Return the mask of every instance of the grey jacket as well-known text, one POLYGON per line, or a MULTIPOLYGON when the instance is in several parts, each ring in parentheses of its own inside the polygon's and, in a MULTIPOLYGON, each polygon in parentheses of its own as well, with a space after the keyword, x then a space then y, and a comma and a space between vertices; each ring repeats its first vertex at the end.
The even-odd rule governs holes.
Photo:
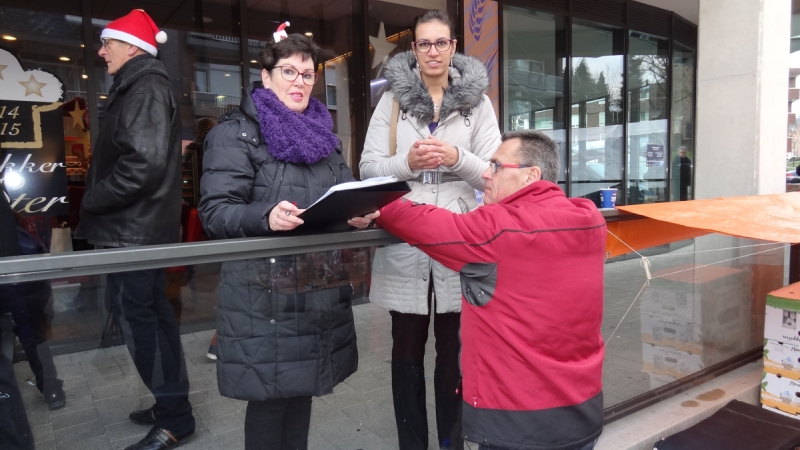
MULTIPOLYGON (((223 264, 219 292, 217 374, 220 394, 242 400, 257 400, 326 394, 356 370, 358 362, 355 331, 351 306, 352 292, 347 265, 343 264, 342 251, 307 254, 227 262, 223 264)), ((206 138, 200 203, 198 209, 206 233, 212 240, 271 235, 266 216, 279 201, 287 200, 304 209, 335 184, 354 180, 351 171, 338 151, 311 166, 279 162, 268 152, 259 128, 255 106, 250 95, 259 82, 248 87, 239 109, 223 116, 206 138)))
MULTIPOLYGON (((441 107, 439 124, 432 135, 456 147, 459 152, 459 161, 452 168, 440 167, 440 171, 456 175, 463 180, 435 185, 408 181, 412 191, 405 197, 416 202, 436 205, 460 213, 474 209, 477 205, 474 189, 482 190, 484 185, 481 175, 502 140, 491 102, 485 94, 488 87, 488 78, 485 67, 478 59, 455 53, 452 60, 454 67, 450 69, 450 83, 444 94, 441 107)), ((387 64, 384 72, 389 84, 389 91, 383 95, 371 119, 360 164, 362 178, 393 175, 402 180, 409 180, 419 175, 421 171, 411 171, 408 165, 408 152, 415 140, 427 138, 430 133, 428 126, 434 116, 433 104, 427 88, 421 80, 413 53, 409 51, 394 56, 387 64), (392 103, 396 97, 401 108, 396 137, 397 155, 389 157, 389 133, 392 103)), ((433 274, 437 313, 456 312, 461 309, 461 292, 458 274, 446 268, 420 251, 404 243, 377 249, 373 263, 373 275, 370 294, 370 301, 389 310, 405 313, 428 314, 427 296, 429 276, 433 274)))

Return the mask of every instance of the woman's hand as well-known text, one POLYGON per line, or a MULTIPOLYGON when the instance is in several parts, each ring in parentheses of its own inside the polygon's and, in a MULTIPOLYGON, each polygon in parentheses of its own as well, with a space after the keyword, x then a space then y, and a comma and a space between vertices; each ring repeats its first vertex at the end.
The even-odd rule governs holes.
POLYGON ((293 204, 287 201, 282 201, 271 210, 268 217, 269 228, 274 231, 286 231, 294 229, 305 222, 297 216, 306 210, 304 209, 299 209, 293 204))
POLYGON ((380 211, 376 211, 363 217, 358 217, 348 220, 348 224, 356 228, 361 229, 367 228, 371 225, 373 220, 380 216, 380 211))
POLYGON ((408 155, 409 168, 412 170, 424 170, 435 169, 442 163, 441 158, 438 153, 432 151, 430 145, 423 145, 423 141, 416 140, 410 149, 408 155))
POLYGON ((428 152, 438 157, 440 164, 446 167, 452 167, 459 161, 459 152, 455 147, 429 134, 429 137, 421 142, 420 147, 428 149, 428 152))

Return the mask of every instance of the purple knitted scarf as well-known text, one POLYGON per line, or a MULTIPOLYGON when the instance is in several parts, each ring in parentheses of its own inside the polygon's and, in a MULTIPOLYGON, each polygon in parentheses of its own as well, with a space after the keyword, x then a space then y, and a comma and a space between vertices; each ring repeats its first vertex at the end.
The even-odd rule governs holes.
POLYGON ((311 96, 307 108, 301 113, 297 113, 289 109, 277 97, 272 90, 264 88, 255 88, 251 95, 257 110, 261 133, 267 145, 269 152, 278 160, 295 164, 313 164, 330 155, 339 144, 339 140, 332 131, 333 125, 332 118, 324 105, 318 100, 311 96))

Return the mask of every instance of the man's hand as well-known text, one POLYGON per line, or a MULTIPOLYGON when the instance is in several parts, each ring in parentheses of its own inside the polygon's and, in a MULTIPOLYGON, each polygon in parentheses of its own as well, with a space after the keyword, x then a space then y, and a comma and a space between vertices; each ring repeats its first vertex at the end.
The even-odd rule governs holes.
POLYGON ((424 141, 416 140, 410 149, 408 155, 409 168, 412 170, 428 170, 437 168, 442 163, 441 156, 436 152, 432 150, 430 145, 423 145, 424 141))
POLYGON ((439 157, 440 164, 448 168, 453 166, 459 161, 459 152, 455 147, 429 134, 429 137, 421 142, 420 148, 421 147, 427 148, 427 150, 435 155, 439 157))
POLYGON ((269 228, 274 231, 286 231, 294 229, 305 222, 297 216, 306 210, 304 209, 300 209, 288 201, 282 201, 271 210, 268 217, 269 228))
POLYGON ((359 229, 363 229, 369 227, 372 223, 372 221, 380 216, 380 211, 376 211, 363 217, 358 217, 348 220, 348 224, 359 229))

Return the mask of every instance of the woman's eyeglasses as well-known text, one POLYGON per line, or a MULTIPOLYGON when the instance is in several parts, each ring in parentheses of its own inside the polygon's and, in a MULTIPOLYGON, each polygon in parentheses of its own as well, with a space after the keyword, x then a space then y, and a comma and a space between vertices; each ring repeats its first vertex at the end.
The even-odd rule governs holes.
POLYGON ((415 49, 418 53, 428 53, 433 46, 436 46, 437 51, 442 52, 449 50, 451 45, 454 40, 452 39, 440 39, 433 43, 426 40, 414 41, 412 43, 415 49))
POLYGON ((531 165, 526 165, 514 164, 502 163, 494 161, 490 161, 489 164, 490 170, 492 174, 496 174, 498 167, 509 168, 527 168, 534 167, 531 165))
POLYGON ((287 81, 294 82, 297 78, 297 77, 302 75, 302 81, 305 85, 312 86, 315 84, 317 78, 315 72, 300 72, 293 67, 288 65, 283 65, 279 66, 274 67, 280 69, 280 73, 283 79, 287 81))

